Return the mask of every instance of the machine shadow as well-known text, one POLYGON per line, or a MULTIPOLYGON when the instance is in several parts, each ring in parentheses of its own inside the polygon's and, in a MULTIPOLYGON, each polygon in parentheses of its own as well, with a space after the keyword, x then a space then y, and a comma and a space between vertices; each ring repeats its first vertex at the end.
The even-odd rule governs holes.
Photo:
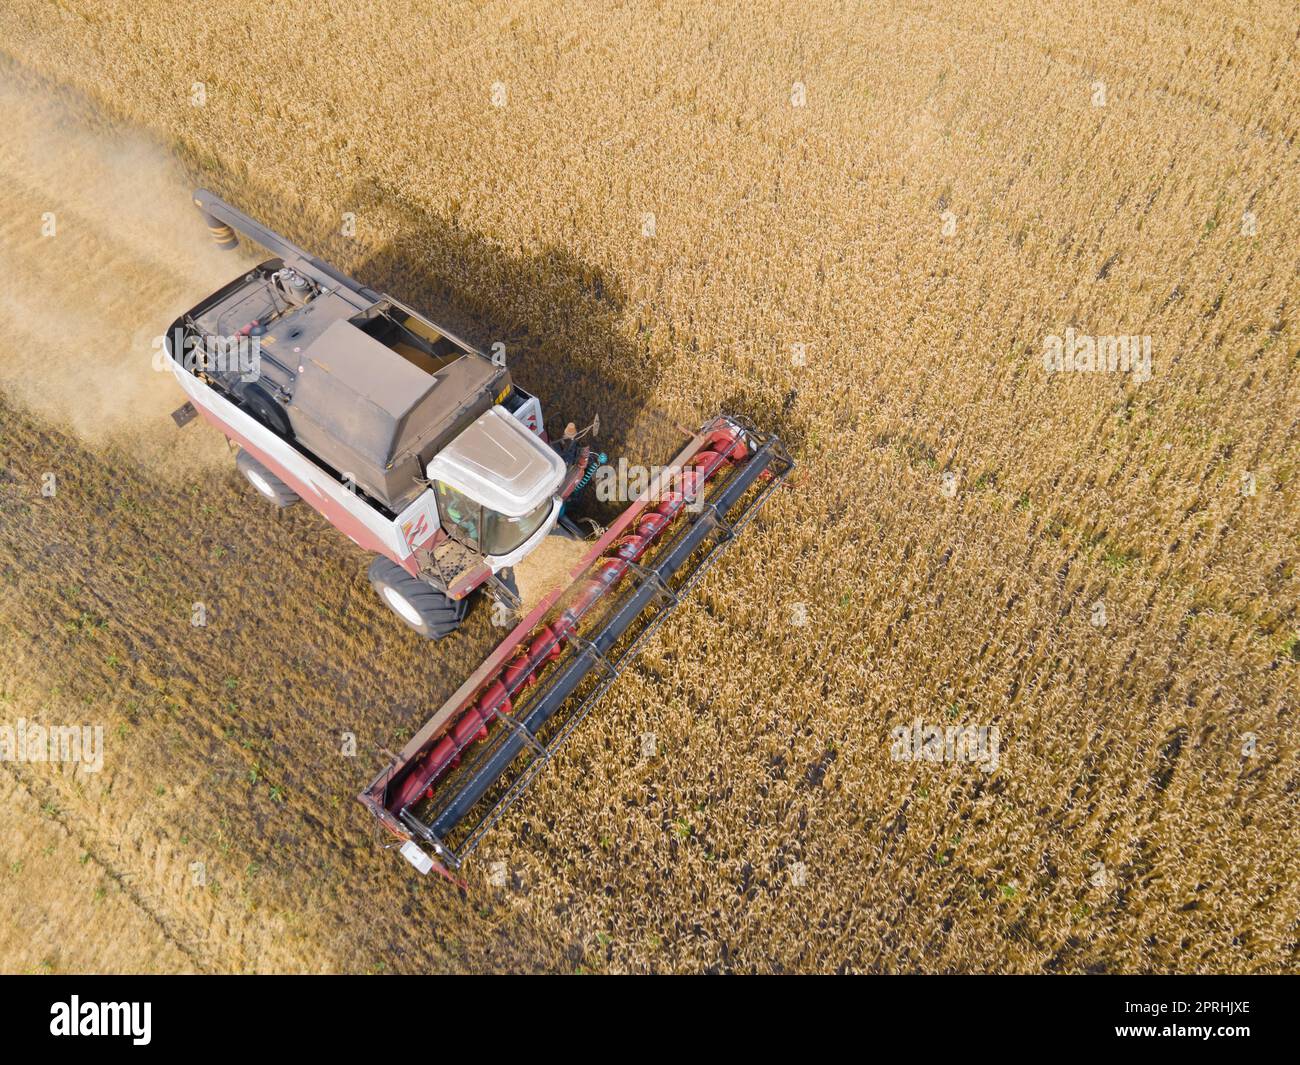
MULTIPOLYGON (((517 255, 455 223, 409 202, 398 193, 357 190, 359 209, 393 220, 389 231, 400 235, 358 260, 352 273, 361 283, 392 295, 489 354, 502 351, 514 381, 540 398, 548 432, 557 436, 569 420, 584 428, 599 413, 601 428, 594 445, 614 458, 634 446, 632 436, 656 383, 619 327, 626 299, 619 282, 562 248, 549 247, 533 254, 517 255)), ((324 248, 327 259, 335 249, 324 248)))

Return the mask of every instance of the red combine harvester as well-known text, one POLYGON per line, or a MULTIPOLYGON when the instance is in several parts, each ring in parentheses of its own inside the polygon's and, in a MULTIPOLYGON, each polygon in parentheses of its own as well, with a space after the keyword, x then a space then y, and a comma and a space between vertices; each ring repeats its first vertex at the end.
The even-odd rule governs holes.
MULTIPOLYGON (((280 507, 303 500, 376 557, 368 575, 379 597, 403 622, 427 638, 442 639, 460 626, 471 592, 482 588, 513 612, 521 608, 511 570, 549 535, 583 536, 564 509, 607 459, 582 440, 598 431, 598 420, 580 433, 571 424, 556 441, 547 436, 538 399, 514 383, 505 367, 393 299, 358 284, 202 189, 193 196, 219 246, 237 248, 236 230, 276 254, 179 317, 165 339, 170 366, 190 402, 174 415, 181 425, 198 412, 240 446, 237 465, 257 491, 280 507)), ((358 798, 402 842, 402 853, 416 868, 458 881, 456 870, 582 720, 648 637, 788 475, 794 464, 779 440, 737 417, 720 415, 703 424, 611 525, 588 542, 580 563, 536 605, 358 798)))

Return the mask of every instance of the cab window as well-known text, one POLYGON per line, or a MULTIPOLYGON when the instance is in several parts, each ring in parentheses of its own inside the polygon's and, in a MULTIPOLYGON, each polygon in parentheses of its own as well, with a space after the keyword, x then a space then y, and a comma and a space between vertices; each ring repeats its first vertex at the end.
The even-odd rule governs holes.
POLYGON ((441 522, 449 534, 476 550, 479 549, 482 515, 481 505, 464 494, 440 481, 434 484, 441 522))

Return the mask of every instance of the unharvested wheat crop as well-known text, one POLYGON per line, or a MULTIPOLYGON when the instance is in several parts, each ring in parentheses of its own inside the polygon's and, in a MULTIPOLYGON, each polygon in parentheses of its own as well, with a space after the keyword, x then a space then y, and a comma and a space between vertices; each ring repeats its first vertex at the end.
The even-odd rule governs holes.
MULTIPOLYGON (((228 473, 77 431, 81 413, 122 405, 109 380, 119 363, 85 354, 86 403, 47 403, 48 384, 66 375, 69 332, 104 316, 124 338, 155 335, 211 286, 181 269, 140 295, 138 323, 124 324, 123 279, 184 254, 171 239, 137 244, 74 209, 51 247, 90 248, 108 296, 70 306, 40 259, 6 283, 0 316, 0 708, 5 716, 102 722, 110 739, 102 774, 3 765, 18 816, 58 820, 49 866, 85 850, 95 862, 28 904, 56 922, 94 913, 93 874, 122 898, 118 955, 4 944, 3 968, 698 971, 1284 971, 1297 967, 1298 442, 1300 57, 1289 5, 1063 3, 757 4, 524 5, 314 4, 311 20, 263 3, 15 2, 0 10, 6 112, 20 93, 63 109, 34 135, 58 149, 73 127, 154 153, 179 175, 153 185, 161 214, 201 182, 311 250, 485 344, 503 342, 517 379, 540 394, 552 425, 602 414, 610 456, 661 462, 675 445, 674 428, 729 408, 784 436, 799 473, 693 593, 473 860, 468 900, 416 877, 380 840, 351 796, 458 684, 498 634, 481 607, 456 642, 432 648, 395 625, 369 593, 361 554, 311 513, 265 514, 228 473), (929 757, 913 731, 974 729, 986 757, 929 757), (1118 336, 1150 352, 1149 374, 1119 360, 1118 336)), ((0 237, 39 233, 42 213, 78 202, 76 157, 4 188, 0 237)))

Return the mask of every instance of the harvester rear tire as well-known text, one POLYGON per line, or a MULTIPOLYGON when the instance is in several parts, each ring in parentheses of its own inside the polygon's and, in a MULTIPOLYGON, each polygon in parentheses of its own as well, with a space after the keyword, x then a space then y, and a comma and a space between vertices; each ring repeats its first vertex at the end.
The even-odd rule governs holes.
POLYGON ((299 501, 299 496, 264 465, 241 449, 236 458, 236 466, 258 493, 279 508, 287 507, 299 501))
POLYGON ((450 599, 390 560, 382 556, 375 559, 369 568, 368 577, 381 602, 408 626, 425 638, 434 640, 441 639, 455 632, 463 621, 468 607, 467 601, 450 599))

